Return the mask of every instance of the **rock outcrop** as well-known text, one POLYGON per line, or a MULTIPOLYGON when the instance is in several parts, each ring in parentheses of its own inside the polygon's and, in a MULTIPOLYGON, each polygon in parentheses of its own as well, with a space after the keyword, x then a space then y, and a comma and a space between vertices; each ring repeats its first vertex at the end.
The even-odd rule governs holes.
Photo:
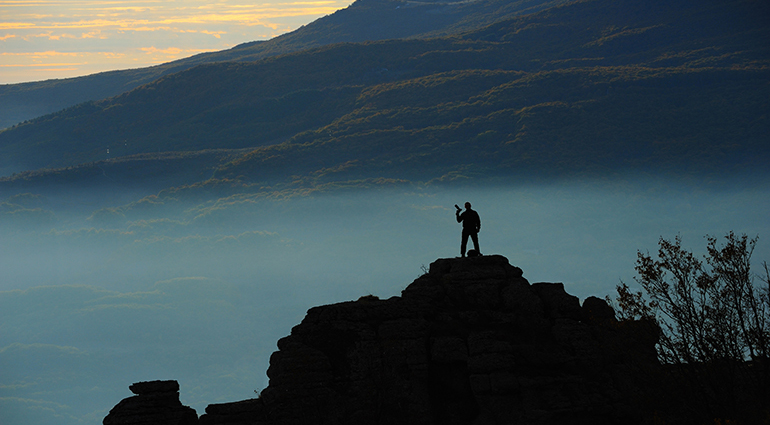
POLYGON ((156 381, 135 383, 128 388, 136 395, 122 400, 110 411, 103 421, 103 425, 194 425, 198 423, 198 416, 195 410, 187 406, 182 405, 179 398, 179 385, 177 381, 171 380, 167 381, 156 381))
POLYGON ((632 424, 641 422, 632 379, 645 364, 655 364, 655 332, 642 326, 633 338, 619 326, 610 307, 600 298, 588 298, 581 306, 577 298, 566 293, 562 284, 526 282, 521 271, 500 255, 471 258, 437 260, 398 297, 382 300, 368 295, 356 301, 312 308, 290 335, 278 341, 279 350, 272 355, 268 372, 270 383, 258 399, 208 406, 199 423, 206 425, 223 424, 443 424, 632 424))

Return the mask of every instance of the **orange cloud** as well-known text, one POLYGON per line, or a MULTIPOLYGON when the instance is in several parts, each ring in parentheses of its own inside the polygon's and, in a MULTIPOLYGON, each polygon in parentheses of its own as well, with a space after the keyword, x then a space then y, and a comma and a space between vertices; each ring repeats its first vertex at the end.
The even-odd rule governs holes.
POLYGON ((198 6, 176 7, 174 3, 140 1, 138 6, 129 1, 115 2, 77 1, 67 4, 68 8, 64 8, 61 3, 36 1, 0 1, 0 9, 19 6, 57 10, 62 9, 69 13, 13 13, 15 20, 3 20, 0 24, 0 30, 38 29, 107 28, 120 28, 129 30, 163 25, 219 23, 226 22, 247 25, 271 19, 286 17, 329 14, 346 5, 346 2, 324 1, 277 3, 247 4, 210 3, 198 6), (202 9, 210 13, 199 14, 202 9))
POLYGON ((10 52, 4 52, 0 53, 0 56, 30 57, 36 58, 41 57, 69 56, 77 56, 82 53, 72 52, 46 51, 41 52, 24 52, 20 53, 10 52))
POLYGON ((226 32, 224 31, 211 31, 203 30, 199 32, 201 33, 214 36, 216 38, 220 39, 222 34, 226 34, 226 32))
POLYGON ((107 39, 108 37, 107 35, 100 30, 96 30, 85 33, 82 33, 81 36, 82 39, 107 39))
POLYGON ((51 58, 70 57, 80 58, 91 57, 100 57, 113 59, 126 57, 126 53, 106 52, 72 52, 50 51, 42 51, 38 52, 4 52, 0 53, 0 57, 19 60, 44 60, 49 61, 42 64, 37 63, 19 64, 0 64, 0 66, 12 67, 21 66, 60 66, 64 65, 69 66, 83 64, 81 63, 62 63, 50 62, 51 58))
POLYGON ((212 50, 208 49, 183 49, 174 47, 170 48, 160 49, 152 46, 150 47, 145 47, 138 49, 141 51, 148 54, 162 54, 167 55, 194 54, 206 52, 212 50))

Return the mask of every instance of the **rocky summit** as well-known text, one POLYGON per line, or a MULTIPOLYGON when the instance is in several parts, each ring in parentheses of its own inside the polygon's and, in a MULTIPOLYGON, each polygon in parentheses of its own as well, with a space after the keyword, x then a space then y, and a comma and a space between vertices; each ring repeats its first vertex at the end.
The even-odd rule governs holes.
MULTIPOLYGON (((602 299, 590 297, 581 304, 558 283, 528 283, 520 268, 510 265, 506 257, 496 255, 471 258, 439 259, 397 297, 386 299, 366 296, 354 301, 312 308, 290 335, 279 340, 268 370, 269 384, 256 399, 209 405, 199 420, 199 424, 421 424, 640 424, 646 408, 639 402, 637 381, 646 364, 655 364, 656 333, 642 326, 629 332, 631 324, 615 322, 613 310, 602 299)), ((122 401, 103 423, 148 423, 135 410, 131 412, 135 422, 107 421, 119 413, 122 401)), ((156 412, 148 405, 146 415, 156 412)))

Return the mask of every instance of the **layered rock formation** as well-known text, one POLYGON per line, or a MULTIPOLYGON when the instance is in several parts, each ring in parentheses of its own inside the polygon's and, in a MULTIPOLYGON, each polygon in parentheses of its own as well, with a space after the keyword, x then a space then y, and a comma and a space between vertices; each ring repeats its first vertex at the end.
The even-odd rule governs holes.
POLYGON ((441 259, 431 264, 429 272, 410 284, 399 297, 383 300, 370 296, 349 302, 312 308, 288 336, 278 341, 279 350, 272 355, 268 372, 270 383, 258 399, 208 406, 200 424, 516 424, 594 424, 639 423, 642 406, 637 406, 636 389, 632 384, 645 364, 655 364, 655 332, 648 330, 632 337, 615 322, 613 310, 602 300, 590 297, 581 306, 577 298, 566 293, 562 284, 543 283, 529 284, 520 270, 501 255, 458 259, 441 259))
POLYGON ((103 421, 103 425, 194 425, 198 423, 198 416, 195 410, 187 406, 182 405, 179 398, 179 386, 177 381, 172 380, 168 381, 156 381, 135 383, 128 388, 136 395, 122 400, 108 414, 103 421))

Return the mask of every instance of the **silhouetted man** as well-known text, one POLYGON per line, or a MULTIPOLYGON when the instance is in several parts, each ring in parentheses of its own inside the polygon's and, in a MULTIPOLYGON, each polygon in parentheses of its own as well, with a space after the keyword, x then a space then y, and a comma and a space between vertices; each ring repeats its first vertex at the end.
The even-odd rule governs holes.
POLYGON ((470 236, 473 242, 474 247, 477 254, 481 255, 479 248, 478 237, 478 233, 481 227, 481 221, 477 212, 471 209, 471 204, 467 201, 465 204, 465 211, 461 213, 460 207, 456 205, 456 218, 458 223, 462 222, 463 226, 461 248, 461 257, 465 257, 466 249, 468 238, 470 236))

